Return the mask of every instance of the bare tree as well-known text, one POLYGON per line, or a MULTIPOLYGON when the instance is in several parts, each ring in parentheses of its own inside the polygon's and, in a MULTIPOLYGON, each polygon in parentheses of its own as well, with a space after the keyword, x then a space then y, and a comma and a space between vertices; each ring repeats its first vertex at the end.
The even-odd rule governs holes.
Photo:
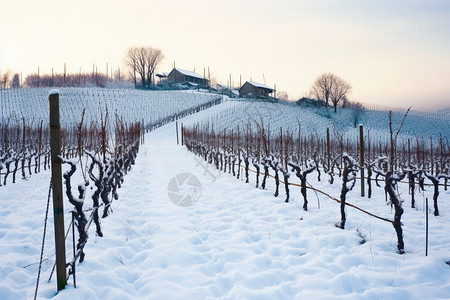
POLYGON ((13 77, 11 85, 12 88, 18 88, 22 87, 20 85, 20 78, 18 73, 16 73, 13 77))
POLYGON ((145 89, 146 77, 146 64, 147 62, 146 51, 144 47, 138 47, 137 50, 137 68, 136 70, 137 72, 140 76, 141 77, 142 89, 145 89))
POLYGON ((134 82, 136 88, 137 85, 137 78, 138 60, 138 48, 136 47, 131 47, 126 52, 124 61, 126 66, 129 70, 130 71, 130 75, 134 82))
POLYGON ((346 82, 346 81, 336 76, 334 76, 334 83, 332 84, 331 95, 331 100, 333 104, 334 110, 335 114, 336 113, 336 109, 338 104, 346 98, 346 94, 350 92, 352 87, 351 87, 350 83, 346 82))
POLYGON ((311 89, 311 94, 317 98, 317 99, 325 101, 325 106, 327 109, 331 100, 332 104, 333 102, 334 112, 336 112, 337 105, 347 97, 347 95, 351 90, 351 85, 347 82, 334 74, 330 73, 324 73, 318 77, 314 83, 311 89))
POLYGON ((164 56, 161 50, 156 48, 148 47, 131 47, 126 52, 124 61, 127 68, 128 68, 136 86, 137 86, 137 75, 140 76, 143 89, 150 88, 152 81, 152 77, 159 63, 163 60, 164 56))
POLYGON ((313 85, 311 89, 311 94, 315 96, 317 99, 325 101, 325 107, 328 108, 329 102, 331 98, 332 90, 334 82, 335 75, 331 73, 322 73, 316 80, 313 85))
POLYGON ((10 82, 11 72, 12 71, 8 70, 7 71, 2 74, 1 73, 0 82, 0 88, 7 89, 10 82))
POLYGON ((164 59, 164 55, 160 49, 152 48, 153 47, 149 47, 145 48, 146 67, 148 86, 149 89, 151 87, 152 79, 153 75, 156 70, 156 69, 160 62, 164 59))
POLYGON ((346 107, 351 109, 352 110, 351 115, 351 119, 352 123, 354 126, 354 128, 356 128, 359 121, 360 117, 364 110, 364 106, 358 102, 353 102, 355 103, 349 102, 347 102, 346 107))
POLYGON ((342 100, 342 108, 346 108, 348 105, 350 101, 349 100, 347 96, 344 96, 342 100))

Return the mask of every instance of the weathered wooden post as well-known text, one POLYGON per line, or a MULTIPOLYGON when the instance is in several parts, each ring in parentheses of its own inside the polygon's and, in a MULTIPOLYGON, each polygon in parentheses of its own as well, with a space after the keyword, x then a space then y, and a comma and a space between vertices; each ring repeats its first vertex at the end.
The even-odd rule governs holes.
POLYGON ((179 140, 178 125, 178 121, 176 121, 176 131, 177 141, 177 145, 179 145, 179 140))
POLYGON ((408 137, 408 166, 410 169, 411 165, 411 151, 410 140, 408 137))
POLYGON ((326 148, 327 150, 327 167, 329 172, 330 170, 330 137, 329 128, 327 128, 326 136, 327 140, 326 142, 327 142, 326 148))
POLYGON ((361 124, 359 125, 360 143, 360 165, 361 189, 361 197, 363 197, 365 196, 364 177, 364 144, 363 129, 363 125, 361 124))
POLYGON ((53 194, 53 204, 54 222, 55 238, 56 260, 57 288, 58 291, 64 289, 67 283, 66 276, 66 264, 65 241, 64 216, 63 203, 62 175, 61 148, 61 133, 59 111, 59 90, 51 90, 49 94, 49 114, 51 157, 52 184, 53 194))
POLYGON ((38 172, 40 172, 41 161, 41 157, 42 141, 42 132, 43 124, 43 120, 41 120, 40 126, 38 131, 39 133, 39 138, 38 155, 38 172))
POLYGON ((141 144, 144 144, 145 142, 145 128, 144 119, 142 119, 141 128, 141 144))
POLYGON ((184 143, 184 132, 183 123, 181 123, 181 144, 183 147, 184 143))
POLYGON ((427 257, 428 253, 428 232, 429 228, 428 227, 429 223, 428 216, 428 198, 426 198, 426 245, 425 254, 427 257))

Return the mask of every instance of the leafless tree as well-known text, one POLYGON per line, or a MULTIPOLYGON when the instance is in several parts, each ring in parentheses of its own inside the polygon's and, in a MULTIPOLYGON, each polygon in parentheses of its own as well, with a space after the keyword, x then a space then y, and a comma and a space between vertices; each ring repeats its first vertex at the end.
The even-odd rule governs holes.
POLYGON ((311 94, 315 96, 317 99, 325 101, 326 108, 328 108, 329 102, 331 98, 331 95, 334 82, 335 75, 331 73, 322 73, 316 80, 313 85, 311 89, 311 94))
POLYGON ((347 102, 346 107, 351 109, 352 110, 351 115, 351 120, 354 127, 355 128, 357 127, 360 117, 364 110, 364 106, 358 102, 347 102))
POLYGON ((10 83, 11 72, 12 71, 8 70, 7 71, 1 74, 0 81, 0 88, 6 89, 10 83))
POLYGON ((20 82, 20 78, 18 73, 16 73, 13 77, 11 85, 12 88, 19 88, 21 87, 20 82))
POLYGON ((153 47, 149 47, 145 48, 146 67, 148 86, 149 89, 151 87, 152 79, 154 73, 159 63, 164 59, 164 55, 160 49, 152 48, 153 47))
POLYGON ((145 89, 146 77, 146 64, 147 62, 146 51, 144 47, 138 47, 137 50, 137 68, 136 70, 137 72, 140 76, 141 77, 142 89, 145 89))
POLYGON ((331 100, 333 104, 334 110, 335 114, 336 113, 336 109, 338 104, 345 99, 347 94, 351 91, 351 84, 342 79, 336 76, 334 76, 331 91, 331 100))
POLYGON ((348 105, 350 101, 349 100, 347 96, 344 96, 342 100, 342 108, 346 108, 348 105))
POLYGON ((311 89, 311 94, 317 98, 317 99, 325 101, 325 107, 328 108, 330 101, 332 102, 334 107, 334 111, 336 112, 336 108, 339 103, 344 99, 351 90, 351 86, 349 83, 332 73, 322 73, 316 80, 313 85, 311 89))
POLYGON ((131 47, 126 52, 124 61, 126 66, 130 72, 130 75, 133 79, 136 88, 137 84, 137 79, 138 59, 138 54, 139 52, 137 47, 131 47))
POLYGON ((137 84, 137 75, 139 75, 141 79, 142 87, 144 90, 146 87, 150 88, 152 81, 151 79, 158 65, 162 60, 164 56, 161 50, 156 48, 148 47, 132 47, 128 49, 124 59, 126 67, 128 68, 136 86, 137 84))

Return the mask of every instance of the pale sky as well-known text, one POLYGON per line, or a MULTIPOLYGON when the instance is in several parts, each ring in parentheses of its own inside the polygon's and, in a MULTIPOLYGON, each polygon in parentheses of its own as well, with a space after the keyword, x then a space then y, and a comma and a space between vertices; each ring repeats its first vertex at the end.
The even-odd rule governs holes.
POLYGON ((90 72, 94 62, 100 72, 105 72, 107 62, 112 68, 123 67, 124 52, 131 46, 150 46, 161 49, 166 57, 158 71, 170 71, 174 61, 177 67, 198 72, 203 75, 203 69, 208 67, 217 81, 226 84, 230 74, 236 87, 241 74, 243 82, 250 79, 272 86, 276 85, 278 91, 286 91, 291 99, 297 99, 307 93, 316 78, 323 72, 333 72, 353 85, 349 100, 399 107, 412 105, 413 109, 431 109, 450 107, 450 1, 444 0, 340 0, 258 0, 229 0, 225 1, 203 0, 79 0, 75 1, 55 0, 0 0, 0 69, 26 74, 36 72, 39 65, 41 73, 62 72, 65 62, 69 72, 90 72))

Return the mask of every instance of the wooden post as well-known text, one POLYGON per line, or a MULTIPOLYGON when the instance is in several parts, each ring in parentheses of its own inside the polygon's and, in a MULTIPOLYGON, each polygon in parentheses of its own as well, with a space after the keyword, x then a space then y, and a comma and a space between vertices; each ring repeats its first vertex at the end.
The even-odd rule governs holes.
POLYGON ((141 144, 144 144, 145 142, 145 126, 144 119, 142 119, 141 132, 141 138, 142 140, 141 144))
POLYGON ((428 253, 428 198, 426 198, 426 252, 425 254, 427 257, 428 253))
POLYGON ((327 146, 326 144, 327 150, 327 167, 329 172, 330 170, 330 137, 329 128, 327 128, 327 133, 326 131, 327 138, 326 136, 327 140, 327 146))
POLYGON ((39 137, 38 154, 38 172, 40 172, 41 158, 42 141, 42 134, 43 120, 41 120, 40 127, 38 133, 39 131, 39 137))
POLYGON ((230 98, 232 94, 231 90, 232 90, 231 75, 230 73, 229 85, 230 95, 229 94, 230 98))
POLYGON ((178 121, 176 121, 176 131, 177 141, 177 145, 179 145, 179 141, 178 126, 178 121))
POLYGON ((67 283, 66 276, 66 264, 65 241, 64 216, 63 203, 62 174, 62 165, 60 156, 61 154, 61 134, 59 110, 59 90, 53 90, 49 92, 50 128, 51 163, 52 178, 53 200, 54 226, 55 234, 56 263, 57 285, 57 291, 64 289, 67 283))
POLYGON ((361 182, 361 197, 364 197, 365 195, 364 180, 364 144, 363 129, 363 125, 361 124, 359 125, 360 143, 360 166, 361 174, 360 172, 361 182))
POLYGON ((181 123, 181 144, 183 147, 184 143, 184 134, 183 123, 181 123))
POLYGON ((73 256, 74 262, 72 266, 72 272, 74 284, 75 289, 76 287, 76 269, 75 271, 76 266, 76 262, 75 255, 76 257, 75 236, 75 217, 73 213, 72 215, 72 246, 73 256))
POLYGON ((411 165, 411 151, 410 140, 408 137, 408 166, 410 169, 411 165))
POLYGON ((430 155, 431 171, 432 176, 434 173, 434 166, 433 149, 433 142, 431 134, 430 137, 430 155))

